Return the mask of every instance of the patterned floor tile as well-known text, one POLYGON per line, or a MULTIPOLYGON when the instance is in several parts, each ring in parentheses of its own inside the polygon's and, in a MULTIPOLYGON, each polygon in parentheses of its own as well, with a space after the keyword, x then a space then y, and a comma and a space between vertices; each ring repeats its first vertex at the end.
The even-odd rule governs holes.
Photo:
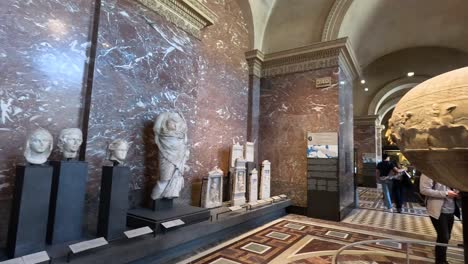
POLYGON ((256 243, 252 242, 250 242, 250 243, 240 248, 244 250, 245 250, 259 254, 263 254, 267 251, 271 249, 271 247, 256 243))
POLYGON ((224 258, 221 257, 214 261, 209 263, 210 264, 242 264, 238 262, 237 262, 224 258))
POLYGON ((291 236, 290 235, 278 232, 274 231, 276 232, 271 232, 268 234, 264 236, 268 237, 273 238, 281 240, 284 240, 291 236))

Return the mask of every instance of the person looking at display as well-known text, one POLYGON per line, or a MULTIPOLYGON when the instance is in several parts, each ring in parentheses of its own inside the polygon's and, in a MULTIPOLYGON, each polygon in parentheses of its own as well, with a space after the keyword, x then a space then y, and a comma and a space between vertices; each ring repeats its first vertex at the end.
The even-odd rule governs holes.
MULTIPOLYGON (((404 169, 398 169, 394 163, 390 161, 388 154, 383 154, 382 161, 378 163, 376 170, 376 177, 380 182, 382 186, 383 195, 384 203, 387 209, 391 212, 393 212, 392 199, 391 195, 392 185, 392 179, 395 177, 391 175, 394 175, 404 171, 404 169)), ((401 206, 398 211, 401 212, 401 206)))

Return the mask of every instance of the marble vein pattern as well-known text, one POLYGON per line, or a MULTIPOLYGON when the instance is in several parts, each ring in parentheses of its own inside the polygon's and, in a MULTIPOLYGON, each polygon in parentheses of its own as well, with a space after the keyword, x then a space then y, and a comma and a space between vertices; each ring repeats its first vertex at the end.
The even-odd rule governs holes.
MULTIPOLYGON (((126 164, 131 168, 132 176, 129 189, 145 191, 148 198, 150 189, 159 178, 158 171, 157 148, 153 140, 153 121, 160 113, 168 111, 180 111, 187 118, 190 158, 187 163, 186 183, 177 202, 190 203, 192 182, 203 177, 215 164, 227 172, 229 161, 229 148, 234 141, 245 142, 247 133, 248 69, 244 54, 248 47, 248 30, 241 10, 236 0, 202 1, 220 18, 216 24, 203 30, 200 41, 134 0, 102 0, 100 15, 86 154, 86 159, 89 163, 87 202, 88 226, 94 226, 95 216, 100 188, 101 166, 110 164, 106 159, 106 148, 115 139, 126 139, 131 145, 126 164)), ((63 128, 81 126, 84 101, 84 87, 88 51, 91 44, 89 35, 93 24, 94 0, 2 0, 0 4, 0 97, 0 133, 4 144, 0 145, 0 201, 2 206, 0 222, 0 244, 4 244, 9 212, 7 205, 12 197, 15 164, 23 160, 24 142, 27 135, 39 127, 46 128, 56 137, 63 128)), ((55 149, 50 159, 60 159, 60 154, 55 149)))
POLYGON ((271 176, 271 195, 286 194, 292 199, 294 205, 307 207, 307 179, 306 138, 307 132, 327 132, 338 131, 339 127, 338 75, 339 71, 337 67, 266 78, 262 81, 260 105, 260 123, 259 160, 269 160, 271 164, 271 171, 275 172, 271 176), (322 89, 317 89, 315 83, 316 78, 327 77, 332 77, 332 85, 322 89))
MULTIPOLYGON (((188 147, 191 153, 184 174, 185 185, 175 203, 190 203, 192 182, 199 180, 212 168, 217 165, 224 170, 228 171, 229 155, 229 148, 234 140, 245 141, 246 133, 246 109, 248 98, 248 71, 244 53, 248 46, 248 32, 240 9, 236 1, 209 1, 205 4, 221 18, 218 23, 203 30, 201 41, 195 38, 137 2, 128 0, 102 0, 94 84, 91 109, 87 156, 90 162, 91 172, 88 185, 89 193, 96 193, 100 183, 100 168, 105 155, 105 147, 113 138, 124 138, 133 144, 125 163, 130 167, 132 174, 129 189, 134 190, 143 190, 143 197, 149 198, 151 189, 159 178, 158 151, 153 139, 154 135, 152 129, 156 117, 163 112, 179 112, 183 114, 187 123, 188 147)), ((95 202, 97 196, 89 198, 95 202)))
POLYGON ((354 155, 353 120, 353 91, 352 80, 345 74, 343 70, 339 70, 339 75, 339 133, 339 188, 340 196, 340 210, 342 210, 353 205, 355 198, 353 169, 354 165, 353 159, 354 155))
MULTIPOLYGON (((0 202, 10 203, 14 186, 15 170, 16 165, 24 162, 23 154, 25 141, 28 134, 40 127, 49 130, 55 139, 61 130, 68 127, 79 127, 81 123, 83 84, 88 49, 90 45, 89 36, 94 0, 1 0, 0 5, 0 134, 2 143, 0 147, 0 202)), ((8 223, 9 211, 2 215, 0 222, 0 246, 4 243, 7 232, 3 232, 8 223)), ((55 148, 50 158, 52 160, 60 159, 59 149, 55 148)))

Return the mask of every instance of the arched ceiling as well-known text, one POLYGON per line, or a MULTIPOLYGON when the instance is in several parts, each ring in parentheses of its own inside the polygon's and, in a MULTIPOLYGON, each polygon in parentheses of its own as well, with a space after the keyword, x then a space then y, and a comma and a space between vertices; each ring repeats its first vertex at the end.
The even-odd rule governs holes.
POLYGON ((268 53, 285 50, 308 45, 316 42, 320 42, 323 28, 334 1, 330 0, 277 0, 269 18, 266 28, 263 43, 263 52, 268 53))
MULTIPOLYGON (((322 40, 322 35, 326 26, 328 30, 339 28, 336 38, 349 37, 358 59, 363 68, 384 55, 400 50, 413 47, 442 47, 458 49, 468 53, 468 0, 452 0, 448 1, 434 0, 416 0, 406 1, 384 0, 274 0, 276 2, 267 6, 272 9, 268 17, 263 38, 262 51, 268 53, 305 46, 322 40), (326 21, 329 16, 333 18, 336 24, 329 25, 326 21), (337 9, 331 7, 342 7, 337 9)), ((251 4, 265 5, 268 0, 250 0, 251 4)), ((265 21, 265 16, 259 16, 260 20, 265 21)))
POLYGON ((453 48, 468 51, 468 0, 452 0, 448 1, 432 0, 420 0, 402 1, 386 0, 354 0, 343 19, 339 33, 339 37, 349 36, 362 67, 366 66, 373 61, 385 55, 395 51, 411 47, 434 46, 453 48))

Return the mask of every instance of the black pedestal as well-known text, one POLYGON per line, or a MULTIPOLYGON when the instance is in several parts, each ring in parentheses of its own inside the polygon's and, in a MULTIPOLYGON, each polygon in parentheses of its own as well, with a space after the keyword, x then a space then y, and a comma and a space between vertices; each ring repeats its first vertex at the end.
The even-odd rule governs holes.
POLYGON ((53 170, 52 166, 29 165, 23 166, 21 165, 16 167, 16 176, 14 196, 10 220, 7 245, 7 253, 10 258, 16 257, 44 250, 46 239, 49 207, 53 170))
POLYGON ((152 206, 153 204, 153 211, 157 211, 166 210, 173 208, 173 199, 169 199, 161 198, 163 199, 158 199, 154 200, 152 206))
POLYGON ((137 228, 147 226, 154 229, 155 233, 159 233, 163 232, 163 228, 161 224, 165 222, 178 219, 182 220, 185 224, 183 226, 189 225, 208 220, 210 217, 210 211, 209 209, 190 206, 182 205, 174 205, 174 207, 166 210, 154 211, 150 209, 142 208, 133 209, 128 211, 127 218, 127 225, 133 228, 137 228))
POLYGON ((339 170, 338 165, 338 159, 328 159, 308 158, 308 187, 307 198, 308 202, 307 207, 307 216, 309 217, 333 221, 340 221, 343 217, 340 211, 340 205, 338 183, 339 178, 338 177, 339 170))
POLYGON ((83 219, 85 204, 86 183, 88 171, 88 166, 87 162, 79 161, 51 161, 50 164, 54 167, 50 204, 47 237, 47 243, 52 244, 81 239, 82 236, 83 226, 83 219))
POLYGON ((104 166, 102 172, 100 200, 98 222, 97 235, 105 237, 108 240, 113 240, 122 237, 125 230, 126 232, 126 218, 128 207, 128 203, 129 181, 130 171, 129 167, 123 166, 104 166))

